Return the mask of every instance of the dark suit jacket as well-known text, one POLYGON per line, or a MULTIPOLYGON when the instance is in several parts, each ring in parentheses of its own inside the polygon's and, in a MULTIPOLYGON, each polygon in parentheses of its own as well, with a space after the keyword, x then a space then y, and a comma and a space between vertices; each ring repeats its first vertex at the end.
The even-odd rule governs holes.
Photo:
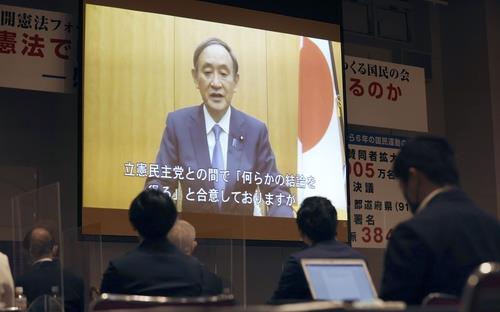
POLYGON ((210 296, 219 295, 223 293, 223 287, 222 280, 214 273, 213 273, 206 268, 204 268, 203 275, 203 280, 202 291, 203 295, 208 296, 210 296))
POLYGON ((206 192, 214 187, 213 181, 195 179, 198 168, 208 170, 211 165, 206 134, 205 123, 202 105, 178 109, 168 115, 156 162, 159 166, 166 165, 171 168, 178 166, 183 167, 185 174, 190 167, 194 172, 194 180, 183 179, 179 180, 151 177, 146 180, 146 187, 168 187, 169 192, 173 193, 179 182, 182 187, 183 195, 183 211, 190 212, 218 212, 228 214, 253 214, 253 204, 249 203, 243 204, 241 195, 237 195, 240 203, 236 203, 233 198, 232 192, 249 193, 253 195, 257 185, 243 182, 241 177, 237 177, 238 172, 249 171, 253 173, 258 172, 263 181, 259 186, 262 196, 267 193, 275 195, 282 193, 284 197, 281 205, 277 206, 277 199, 268 212, 268 216, 293 217, 293 212, 290 206, 286 205, 286 199, 289 194, 289 189, 283 185, 272 183, 265 184, 264 178, 267 173, 274 177, 277 173, 275 157, 270 146, 267 129, 264 123, 232 107, 231 113, 227 157, 227 169, 230 173, 224 192, 224 198, 231 198, 228 202, 223 203, 220 210, 216 203, 192 201, 187 200, 186 195, 191 191, 195 192, 189 197, 197 198, 196 192, 202 187, 206 192))
POLYGON ((203 276, 203 268, 199 261, 192 257, 186 255, 165 239, 161 241, 153 242, 145 240, 135 249, 129 252, 120 258, 111 261, 103 277, 101 285, 101 292, 123 294, 132 294, 156 296, 198 296, 202 295, 203 276))
MULTIPOLYGON (((16 286, 20 286, 23 287, 23 291, 27 298, 29 305, 38 297, 44 295, 52 295, 51 286, 58 286, 61 291, 61 269, 58 261, 43 261, 35 264, 29 272, 19 277, 16 281, 16 286)), ((83 281, 78 277, 64 269, 63 274, 64 287, 63 291, 66 311, 84 311, 84 288, 83 281)))
POLYGON ((363 256, 357 251, 346 245, 335 240, 320 242, 310 247, 291 255, 285 264, 278 286, 269 302, 276 303, 280 301, 293 299, 296 300, 311 300, 312 296, 308 286, 306 278, 301 265, 301 259, 318 258, 346 258, 363 259, 363 256))
POLYGON ((500 225, 496 220, 481 210, 458 188, 439 194, 429 202, 428 206, 411 219, 400 224, 395 228, 390 239, 386 253, 381 291, 381 297, 386 300, 401 300, 411 304, 419 304, 426 295, 432 292, 441 292, 460 296, 467 278, 473 269, 484 261, 500 261, 500 225))

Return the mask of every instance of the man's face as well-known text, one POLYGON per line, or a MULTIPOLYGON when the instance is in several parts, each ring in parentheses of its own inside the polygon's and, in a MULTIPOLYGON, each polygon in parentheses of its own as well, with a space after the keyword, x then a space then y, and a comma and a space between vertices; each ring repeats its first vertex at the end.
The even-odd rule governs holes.
POLYGON ((195 84, 199 90, 204 103, 208 111, 214 120, 218 121, 226 112, 230 104, 239 79, 238 75, 234 73, 234 69, 232 59, 229 53, 223 46, 216 44, 212 44, 205 48, 199 55, 197 69, 193 69, 192 73, 195 84))

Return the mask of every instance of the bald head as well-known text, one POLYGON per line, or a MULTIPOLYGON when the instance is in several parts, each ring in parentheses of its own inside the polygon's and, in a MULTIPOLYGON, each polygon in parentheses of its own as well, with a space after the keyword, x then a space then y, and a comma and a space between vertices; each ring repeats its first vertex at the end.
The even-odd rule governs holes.
POLYGON ((173 227, 168 234, 168 240, 184 253, 188 255, 192 254, 197 245, 196 238, 196 233, 195 229, 189 222, 182 220, 177 220, 173 227))
POLYGON ((42 258, 52 258, 54 255, 54 250, 55 244, 54 239, 51 233, 46 229, 42 227, 35 227, 31 232, 30 238, 29 249, 30 254, 34 261, 38 260, 42 258))

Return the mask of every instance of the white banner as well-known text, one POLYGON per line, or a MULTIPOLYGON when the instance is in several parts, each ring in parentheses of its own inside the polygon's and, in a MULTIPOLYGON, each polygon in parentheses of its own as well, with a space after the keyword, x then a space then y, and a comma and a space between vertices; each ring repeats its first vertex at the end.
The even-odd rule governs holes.
POLYGON ((4 87, 68 93, 76 91, 77 79, 76 53, 77 47, 76 39, 78 31, 70 15, 56 12, 4 5, 0 5, 0 87, 4 87))
POLYGON ((406 143, 407 138, 349 131, 348 140, 349 175, 350 179, 350 207, 351 241, 353 247, 370 248, 385 248, 392 230, 397 224, 411 216, 411 211, 399 188, 398 182, 393 173, 392 166, 401 146, 406 143))
POLYGON ((348 123, 353 124, 393 129, 398 129, 422 132, 428 132, 425 81, 425 76, 423 68, 349 56, 345 56, 344 68, 345 72, 347 101, 348 123))

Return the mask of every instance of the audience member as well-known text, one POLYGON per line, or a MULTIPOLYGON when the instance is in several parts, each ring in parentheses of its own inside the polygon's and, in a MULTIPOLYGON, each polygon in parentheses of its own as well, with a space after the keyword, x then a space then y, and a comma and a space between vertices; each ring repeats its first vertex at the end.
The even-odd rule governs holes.
POLYGON ((296 220, 301 237, 308 248, 291 255, 285 265, 277 288, 271 298, 271 302, 275 302, 292 299, 299 300, 310 300, 312 297, 303 271, 301 265, 301 259, 312 258, 363 258, 361 254, 343 243, 336 241, 337 213, 335 208, 328 199, 321 197, 309 197, 303 201, 298 211, 296 220))
POLYGON ((394 173, 399 180, 401 189, 414 215, 411 219, 401 223, 393 230, 386 253, 381 291, 381 297, 386 300, 402 300, 409 304, 419 304, 428 293, 439 292, 460 296, 467 278, 473 269, 484 261, 500 261, 500 226, 498 221, 477 207, 473 202, 459 187, 459 177, 451 147, 444 139, 430 136, 420 136, 407 143, 401 150, 394 163, 394 173))
MULTIPOLYGON (((179 249, 187 255, 191 256, 195 249, 197 245, 196 238, 196 232, 194 227, 189 222, 182 220, 177 220, 172 229, 169 231, 168 236, 169 241, 175 245, 179 249)), ((203 292, 202 290, 203 295, 220 295, 223 291, 222 280, 215 274, 210 271, 204 266, 203 275, 203 286, 202 284, 203 292)))
POLYGON ((49 228, 41 226, 36 226, 28 233, 26 242, 33 262, 31 270, 25 274, 16 279, 16 286, 22 286, 29 305, 38 297, 44 295, 52 295, 52 289, 55 285, 61 290, 61 280, 63 277, 63 293, 64 297, 65 311, 83 311, 84 307, 84 290, 83 281, 72 273, 66 270, 62 270, 59 262, 55 256, 57 254, 58 246, 54 239, 55 235, 49 228))
POLYGON ((184 253, 191 256, 195 249, 197 245, 196 238, 196 231, 194 227, 188 221, 178 219, 175 223, 171 230, 168 233, 168 240, 184 253))
POLYGON ((129 220, 142 239, 139 246, 118 259, 111 261, 103 277, 101 285, 101 292, 111 293, 166 296, 200 296, 202 292, 203 267, 196 259, 185 254, 167 240, 167 234, 174 224, 177 218, 177 210, 171 198, 159 190, 149 189, 142 192, 132 201, 129 211, 129 220))
POLYGON ((9 263, 8 258, 6 255, 0 252, 0 308, 7 307, 12 307, 14 304, 14 285, 9 263))

